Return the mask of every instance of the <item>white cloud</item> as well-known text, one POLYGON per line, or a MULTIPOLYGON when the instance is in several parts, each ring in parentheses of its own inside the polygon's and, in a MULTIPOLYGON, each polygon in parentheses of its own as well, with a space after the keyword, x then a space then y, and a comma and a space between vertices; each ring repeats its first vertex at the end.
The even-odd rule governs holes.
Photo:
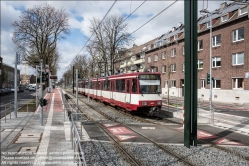
MULTIPOLYGON (((64 8, 70 15, 69 22, 71 28, 80 30, 84 36, 90 37, 92 35, 89 31, 90 20, 94 17, 102 19, 114 1, 1 1, 1 55, 4 59, 4 63, 8 62, 9 65, 13 65, 15 52, 13 43, 11 39, 11 32, 13 30, 10 24, 19 18, 22 9, 32 8, 35 5, 47 3, 58 9, 64 8), (82 17, 84 20, 77 20, 76 17, 82 17)), ((172 6, 139 30, 134 33, 135 40, 135 44, 139 45, 149 41, 169 31, 172 27, 176 27, 180 22, 184 23, 184 1, 179 1, 172 6)), ((128 24, 128 31, 131 33, 174 1, 146 1, 126 22, 128 24)), ((58 48, 59 51, 62 56, 60 62, 60 71, 58 71, 58 77, 60 78, 72 60, 79 52, 82 47, 85 43, 86 39, 81 37, 77 37, 72 41, 68 39, 59 43, 58 48)), ((109 14, 110 15, 114 13, 117 14, 128 15, 140 5, 144 1, 117 1, 109 14)), ((208 1, 208 10, 212 11, 218 8, 223 1, 208 1)), ((202 9, 203 7, 203 1, 198 1, 198 11, 202 9)), ((34 69, 27 68, 27 72, 34 73, 34 69)), ((23 66, 19 66, 22 74, 23 66)), ((205 9, 207 6, 206 1, 204 4, 205 9)), ((81 53, 85 53, 84 49, 81 53)))

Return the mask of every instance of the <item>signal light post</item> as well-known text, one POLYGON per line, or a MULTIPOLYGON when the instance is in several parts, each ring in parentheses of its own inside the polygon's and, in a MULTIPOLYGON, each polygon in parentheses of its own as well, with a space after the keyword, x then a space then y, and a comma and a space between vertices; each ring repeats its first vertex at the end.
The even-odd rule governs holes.
MULTIPOLYGON (((41 59, 40 64, 41 71, 40 76, 40 102, 43 97, 43 84, 42 86, 43 78, 43 71, 42 73, 43 67, 43 59, 41 59)), ((43 107, 41 104, 40 111, 40 123, 42 127, 43 125, 43 107)))

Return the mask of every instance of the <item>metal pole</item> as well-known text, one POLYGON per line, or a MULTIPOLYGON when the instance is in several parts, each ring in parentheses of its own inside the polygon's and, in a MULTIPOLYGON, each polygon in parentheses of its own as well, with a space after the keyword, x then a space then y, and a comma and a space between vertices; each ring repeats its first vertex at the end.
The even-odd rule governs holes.
POLYGON ((17 58, 18 54, 16 53, 15 68, 15 75, 14 82, 15 80, 14 84, 15 90, 14 94, 15 92, 14 97, 14 112, 16 119, 17 117, 17 87, 18 89, 17 84, 17 65, 18 61, 17 63, 18 57, 17 58))
POLYGON ((74 65, 73 67, 73 95, 74 93, 74 65))
POLYGON ((78 69, 76 69, 76 121, 78 121, 78 69))
POLYGON ((90 71, 89 69, 88 76, 88 102, 90 102, 90 71))
POLYGON ((212 15, 210 12, 210 110, 211 120, 211 124, 213 124, 213 118, 212 103, 212 15))
MULTIPOLYGON (((41 69, 40 76, 40 87, 41 85, 40 90, 40 99, 44 98, 43 97, 43 92, 42 77, 43 63, 43 59, 41 59, 40 66, 40 71, 41 69)), ((40 110, 40 123, 42 127, 43 125, 43 108, 41 105, 40 110)))
POLYGON ((38 98, 37 93, 37 88, 38 90, 37 85, 38 87, 37 78, 38 77, 37 74, 38 76, 37 66, 36 64, 36 109, 38 105, 37 98, 38 98))

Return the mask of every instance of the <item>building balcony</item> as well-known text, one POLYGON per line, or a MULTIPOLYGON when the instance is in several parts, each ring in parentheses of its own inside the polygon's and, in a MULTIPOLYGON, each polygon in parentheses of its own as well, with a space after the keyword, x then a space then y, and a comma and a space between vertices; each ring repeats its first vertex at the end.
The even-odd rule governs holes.
POLYGON ((140 59, 135 61, 134 60, 134 64, 138 64, 146 62, 145 61, 145 59, 140 59))
POLYGON ((125 62, 124 64, 120 65, 120 69, 121 68, 127 67, 126 66, 125 62))

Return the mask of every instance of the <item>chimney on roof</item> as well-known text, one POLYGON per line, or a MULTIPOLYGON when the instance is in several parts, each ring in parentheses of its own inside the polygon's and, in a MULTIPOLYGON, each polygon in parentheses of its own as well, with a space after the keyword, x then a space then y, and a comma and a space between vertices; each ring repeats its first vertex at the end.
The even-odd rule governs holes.
POLYGON ((172 30, 172 32, 176 30, 176 27, 173 27, 172 30))
POLYGON ((224 1, 224 2, 220 4, 220 9, 222 9, 226 7, 227 7, 227 2, 224 1))
POLYGON ((134 44, 133 43, 133 47, 136 47, 138 45, 134 44))

